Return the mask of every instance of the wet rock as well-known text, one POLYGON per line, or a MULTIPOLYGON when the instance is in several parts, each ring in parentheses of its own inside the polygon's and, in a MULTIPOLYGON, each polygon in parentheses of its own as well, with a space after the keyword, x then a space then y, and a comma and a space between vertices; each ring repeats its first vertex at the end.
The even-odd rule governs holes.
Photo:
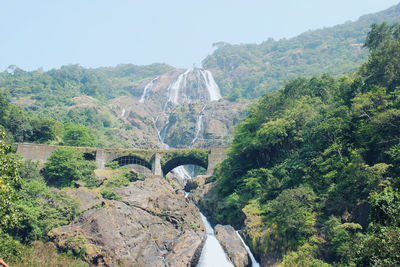
POLYGON ((251 267, 251 261, 248 253, 233 227, 229 225, 215 225, 214 232, 216 237, 220 243, 226 253, 232 262, 236 267, 251 267))
POLYGON ((178 194, 163 178, 154 178, 144 181, 139 181, 132 183, 127 187, 114 189, 115 192, 121 196, 121 201, 106 200, 83 213, 70 224, 52 230, 49 235, 61 250, 71 249, 77 253, 84 252, 86 261, 95 266, 190 266, 196 264, 206 237, 205 230, 198 209, 179 192, 178 194))

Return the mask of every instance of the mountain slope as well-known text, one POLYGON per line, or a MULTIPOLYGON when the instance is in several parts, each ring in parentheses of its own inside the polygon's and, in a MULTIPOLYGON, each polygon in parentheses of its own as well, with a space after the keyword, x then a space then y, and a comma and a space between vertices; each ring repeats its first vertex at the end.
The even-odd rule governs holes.
POLYGON ((318 75, 326 72, 335 75, 345 74, 357 70, 362 61, 366 59, 367 51, 361 47, 372 23, 386 22, 390 24, 400 21, 400 3, 384 11, 373 14, 362 16, 359 20, 332 27, 306 32, 294 38, 276 41, 270 39, 260 44, 248 44, 234 45, 223 43, 218 43, 219 49, 203 60, 203 68, 211 70, 220 88, 223 96, 228 96, 234 99, 241 96, 245 98, 255 98, 266 92, 279 89, 285 81, 293 79, 299 76, 309 76, 318 75))

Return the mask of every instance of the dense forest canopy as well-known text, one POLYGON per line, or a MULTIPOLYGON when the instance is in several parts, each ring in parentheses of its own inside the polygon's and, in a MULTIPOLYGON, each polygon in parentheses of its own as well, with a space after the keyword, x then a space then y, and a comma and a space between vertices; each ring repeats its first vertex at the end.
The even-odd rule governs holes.
POLYGON ((213 53, 203 60, 203 67, 212 70, 224 96, 228 96, 233 99, 244 98, 250 99, 258 97, 266 92, 278 89, 287 81, 300 76, 305 77, 327 73, 334 75, 346 74, 355 71, 367 56, 367 51, 361 48, 371 24, 384 22, 391 23, 400 22, 400 4, 384 11, 374 14, 362 16, 358 21, 345 23, 334 27, 307 32, 290 39, 282 39, 277 41, 270 39, 260 44, 247 44, 233 45, 221 42, 216 44, 217 49, 213 53))
POLYGON ((298 78, 286 83, 281 90, 263 95, 250 109, 248 117, 238 125, 226 160, 218 167, 216 177, 218 198, 215 202, 214 216, 221 222, 243 227, 251 242, 251 246, 258 256, 273 262, 283 258, 283 265, 292 266, 313 262, 318 266, 329 264, 344 266, 356 264, 360 266, 394 266, 400 264, 399 254, 400 244, 398 237, 400 233, 399 197, 400 181, 399 157, 400 153, 400 60, 400 24, 373 24, 364 46, 371 51, 368 59, 354 75, 337 78, 327 74, 310 78, 298 78))

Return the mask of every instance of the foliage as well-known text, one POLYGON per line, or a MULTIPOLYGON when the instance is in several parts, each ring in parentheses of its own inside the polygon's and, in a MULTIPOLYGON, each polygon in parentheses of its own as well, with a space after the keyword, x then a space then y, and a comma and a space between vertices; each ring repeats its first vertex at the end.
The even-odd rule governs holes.
POLYGON ((126 186, 131 182, 135 181, 138 179, 137 175, 133 173, 130 169, 126 168, 119 168, 111 178, 107 180, 106 185, 108 187, 114 188, 115 187, 122 187, 126 186))
MULTIPOLYGON (((36 240, 48 241, 47 233, 52 229, 69 223, 77 216, 79 204, 77 200, 68 196, 63 192, 56 189, 49 189, 39 171, 38 164, 29 161, 21 163, 18 169, 18 173, 20 177, 18 183, 13 185, 13 189, 18 196, 9 206, 15 210, 7 215, 18 214, 18 220, 15 220, 0 232, 0 253, 7 263, 13 266, 26 266, 21 264, 30 264, 33 266, 43 266, 44 262, 46 266, 59 266, 59 264, 71 264, 79 266, 87 266, 82 262, 71 258, 65 255, 58 255, 55 246, 49 243, 44 244, 36 240)), ((4 222, 6 222, 7 216, 2 216, 4 222)))
POLYGON ((316 267, 327 267, 331 266, 331 265, 321 260, 316 258, 316 255, 318 251, 318 247, 317 244, 312 244, 306 243, 295 252, 295 251, 290 252, 285 255, 281 264, 277 265, 280 267, 295 267, 299 266, 316 267))
POLYGON ((100 190, 100 194, 101 194, 103 198, 111 200, 120 200, 120 196, 116 193, 110 188, 103 188, 100 190))
POLYGON ((286 83, 281 90, 263 95, 249 110, 248 117, 236 127, 233 141, 228 151, 228 156, 215 171, 217 196, 213 216, 221 223, 244 227, 244 232, 251 240, 250 245, 259 257, 264 257, 269 262, 277 262, 284 256, 285 265, 303 264, 305 259, 325 261, 334 265, 350 266, 357 264, 361 266, 380 265, 398 265, 399 241, 398 237, 399 215, 400 157, 400 107, 398 71, 400 67, 399 25, 372 25, 365 45, 371 52, 367 62, 351 77, 335 78, 327 74, 308 79, 298 78, 286 83), (306 246, 315 235, 324 241, 313 245, 312 254, 306 246), (371 207, 368 221, 368 201, 371 207))
POLYGON ((398 252, 400 249, 400 215, 399 211, 400 205, 400 195, 398 191, 389 186, 379 193, 372 193, 370 199, 371 210, 370 217, 370 223, 367 234, 359 246, 357 264, 361 266, 396 266, 400 264, 400 257, 398 252))
POLYGON ((19 142, 33 142, 42 143, 52 141, 56 139, 56 134, 59 130, 61 126, 58 122, 52 119, 47 119, 39 118, 31 116, 24 112, 19 108, 15 106, 10 104, 5 100, 0 93, 0 124, 5 127, 5 129, 10 136, 9 139, 19 142))
POLYGON ((19 267, 28 266, 36 267, 47 266, 51 267, 62 266, 70 266, 85 267, 90 266, 86 263, 79 259, 70 256, 66 254, 58 254, 57 249, 54 244, 49 242, 43 243, 39 241, 35 241, 31 246, 23 245, 18 242, 13 240, 9 236, 3 235, 0 238, 0 253, 5 261, 11 266, 19 267))
POLYGON ((79 204, 77 200, 70 197, 63 192, 56 189, 50 189, 46 184, 43 178, 40 174, 37 165, 29 162, 21 165, 20 172, 22 178, 18 190, 19 199, 16 203, 16 208, 19 215, 20 213, 20 220, 16 223, 9 227, 8 232, 16 239, 24 243, 30 243, 36 240, 48 241, 47 233, 52 229, 67 224, 77 216, 79 204))
POLYGON ((97 142, 100 146, 111 145, 126 146, 130 144, 119 139, 120 122, 113 121, 113 115, 109 109, 103 108, 110 99, 122 96, 131 96, 140 97, 141 91, 138 90, 140 84, 172 69, 172 67, 165 64, 154 64, 146 66, 138 66, 126 64, 108 68, 86 69, 78 65, 63 66, 59 69, 55 69, 45 72, 38 70, 28 72, 16 67, 13 73, 4 72, 0 73, 0 94, 4 96, 7 101, 14 103, 22 108, 8 104, 4 99, 0 98, 0 124, 6 128, 9 138, 18 142, 40 142, 55 141, 54 136, 48 129, 61 128, 58 138, 63 136, 61 124, 56 122, 84 125, 90 128, 89 134, 99 136, 97 142), (9 108, 2 110, 5 103, 9 108), (35 114, 38 118, 31 116, 35 114), (36 125, 36 121, 41 122, 36 125))
POLYGON ((64 129, 64 134, 63 141, 65 145, 73 146, 77 146, 92 147, 96 146, 97 144, 95 137, 89 133, 89 129, 86 127, 82 125, 75 125, 71 123, 68 123, 64 125, 65 131, 64 129))
MULTIPOLYGON (((390 23, 399 22, 400 6, 398 5, 378 13, 367 15, 354 22, 349 22, 333 27, 306 32, 294 38, 277 40, 271 38, 259 44, 247 44, 233 45, 225 43, 218 43, 217 48, 214 52, 203 60, 203 66, 208 69, 212 69, 215 78, 222 91, 222 95, 235 100, 240 97, 250 99, 258 97, 264 93, 279 89, 286 81, 291 80, 299 76, 310 77, 327 72, 333 75, 340 75, 355 71, 367 56, 368 52, 361 48, 371 24, 385 22, 390 23)), ((393 52, 385 56, 399 59, 393 52)), ((385 69, 392 69, 393 65, 389 64, 385 69)), ((380 41, 368 42, 375 45, 380 41)))
POLYGON ((48 183, 60 187, 73 186, 73 181, 80 180, 84 182, 89 186, 94 186, 96 181, 94 177, 93 171, 96 167, 95 162, 89 161, 85 161, 82 153, 75 148, 63 147, 58 147, 51 155, 48 160, 44 167, 43 173, 45 178, 48 183))
POLYGON ((0 128, 0 219, 0 233, 18 221, 18 215, 16 209, 17 193, 16 195, 15 187, 19 185, 20 179, 18 171, 18 164, 14 157, 8 153, 11 151, 11 147, 5 143, 5 134, 0 128))
POLYGON ((112 161, 108 163, 104 166, 107 168, 111 168, 113 170, 118 169, 120 166, 118 162, 119 161, 112 161))

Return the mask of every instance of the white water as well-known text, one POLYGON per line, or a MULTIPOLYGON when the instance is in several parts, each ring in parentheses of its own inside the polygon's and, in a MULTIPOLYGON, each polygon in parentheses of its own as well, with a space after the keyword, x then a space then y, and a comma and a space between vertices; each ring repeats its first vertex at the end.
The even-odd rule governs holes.
POLYGON ((203 81, 209 96, 209 101, 215 101, 220 100, 221 96, 219 88, 214 79, 211 72, 207 70, 199 69, 194 69, 190 68, 192 69, 188 69, 177 77, 176 80, 169 84, 167 89, 168 95, 168 99, 167 103, 169 102, 175 104, 173 105, 181 104, 187 100, 188 96, 185 95, 186 90, 185 90, 188 85, 188 78, 190 74, 195 74, 200 85, 203 81))
POLYGON ((214 79, 211 72, 207 70, 205 70, 201 72, 202 76, 203 76, 207 86, 207 89, 209 93, 210 101, 216 101, 220 99, 221 97, 219 88, 214 79))
POLYGON ((169 97, 168 98, 168 102, 170 102, 174 104, 179 104, 179 92, 182 87, 186 87, 187 81, 187 77, 189 73, 193 71, 193 69, 187 69, 184 73, 180 74, 176 80, 170 84, 167 90, 168 92, 169 97))
POLYGON ((181 178, 186 179, 190 179, 192 178, 188 171, 182 166, 177 166, 179 167, 174 168, 171 172, 175 175, 181 178))
POLYGON ((189 147, 192 147, 194 144, 198 139, 200 131, 201 131, 202 125, 203 112, 207 105, 203 106, 203 107, 199 113, 199 115, 197 119, 196 126, 196 131, 195 136, 191 143, 190 143, 189 147))
MULTIPOLYGON (((207 238, 202 251, 197 267, 232 267, 234 266, 227 257, 223 249, 214 235, 214 231, 207 219, 201 212, 200 214, 206 228, 207 238)), ((169 145, 164 141, 170 125, 169 117, 166 112, 169 103, 176 105, 181 104, 185 98, 184 96, 180 96, 180 91, 187 86, 187 80, 189 73, 194 71, 194 69, 188 69, 177 77, 177 79, 168 86, 168 99, 163 108, 162 112, 164 116, 168 116, 166 122, 160 130, 157 127, 158 117, 152 119, 157 132, 160 142, 164 145, 166 149, 169 149, 169 145)), ((218 86, 212 76, 211 72, 199 69, 200 74, 203 78, 209 95, 209 101, 215 101, 220 99, 221 97, 218 86)), ((196 123, 196 131, 195 136, 190 144, 190 148, 198 140, 202 127, 203 112, 206 107, 206 104, 199 113, 196 123)), ((193 178, 183 166, 180 166, 171 171, 176 175, 184 179, 188 179, 193 178)), ((143 103, 145 99, 146 91, 151 87, 154 80, 152 80, 145 88, 140 102, 143 103)), ((185 193, 185 197, 187 197, 189 193, 185 193)))
POLYGON ((206 229, 207 237, 206 241, 201 254, 197 267, 232 267, 234 266, 226 256, 225 252, 216 238, 214 234, 214 231, 212 227, 205 216, 201 212, 200 214, 206 229))
POLYGON ((241 236, 238 232, 237 230, 236 232, 237 234, 248 253, 250 257, 252 263, 252 267, 260 267, 260 265, 256 260, 254 256, 249 248, 244 241, 241 236))
POLYGON ((126 111, 124 107, 121 113, 121 117, 124 117, 126 111))
POLYGON ((154 81, 158 79, 159 78, 157 75, 157 77, 151 80, 144 88, 143 93, 139 101, 140 103, 144 103, 144 102, 146 99, 146 95, 148 90, 153 87, 154 83, 154 81))

